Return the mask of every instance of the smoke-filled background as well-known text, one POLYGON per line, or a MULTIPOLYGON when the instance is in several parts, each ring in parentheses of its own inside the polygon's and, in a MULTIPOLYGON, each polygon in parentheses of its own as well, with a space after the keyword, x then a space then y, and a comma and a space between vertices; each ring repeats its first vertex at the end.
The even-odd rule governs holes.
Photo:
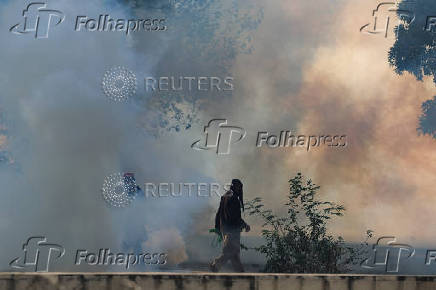
MULTIPOLYGON (((63 1, 48 1, 48 8, 62 11, 66 16, 64 23, 52 28, 48 39, 35 39, 30 35, 14 35, 8 29, 22 20, 22 11, 30 1, 0 1, 0 105, 2 121, 2 149, 0 221, 1 238, 0 269, 8 270, 8 262, 21 254, 21 246, 28 237, 43 235, 66 248, 68 259, 55 270, 78 270, 73 264, 76 249, 125 251, 137 240, 141 249, 167 252, 169 265, 210 260, 217 252, 204 237, 212 226, 220 198, 178 198, 162 197, 135 201, 131 207, 118 210, 107 205, 100 194, 105 176, 119 172, 134 172, 139 186, 145 183, 216 182, 224 185, 234 178, 242 179, 245 199, 264 197, 267 206, 282 213, 288 190, 288 180, 300 171, 320 185, 322 198, 344 204, 347 212, 329 226, 331 231, 351 242, 361 240, 366 230, 371 228, 378 235, 391 235, 414 245, 431 245, 436 235, 433 219, 433 202, 435 143, 421 104, 434 96, 435 86, 430 72, 421 77, 408 73, 421 68, 399 69, 387 54, 401 38, 359 32, 362 26, 373 21, 372 13, 378 1, 249 1, 178 1, 167 7, 164 1, 63 1), (233 77, 234 90, 230 92, 156 93, 145 92, 142 79, 148 76, 202 76, 233 77), (134 33, 73 31, 75 16, 84 15, 97 19, 99 14, 110 14, 112 18, 144 18, 153 15, 166 18, 167 31, 134 33), (232 146, 230 155, 217 155, 212 151, 196 151, 189 146, 201 137, 204 126, 213 118, 227 119, 231 125, 242 127, 247 131, 247 138, 232 146), (254 146, 258 131, 266 131, 277 135, 284 130, 305 135, 347 135, 347 146, 342 148, 271 148, 254 146), (117 65, 128 67, 138 78, 137 94, 127 102, 112 102, 103 93, 100 86, 104 72, 117 65)), ((252 225, 252 243, 259 234, 261 223, 246 216, 246 221, 252 225)), ((242 257, 248 261, 253 254, 247 251, 242 257)))

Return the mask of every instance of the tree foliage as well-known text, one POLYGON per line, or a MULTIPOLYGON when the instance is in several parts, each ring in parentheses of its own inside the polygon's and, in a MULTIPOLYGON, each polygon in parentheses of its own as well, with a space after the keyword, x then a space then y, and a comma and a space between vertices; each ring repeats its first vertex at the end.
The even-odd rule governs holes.
MULTIPOLYGON (((436 84, 436 27, 434 24, 434 12, 436 12, 436 1, 432 0, 420 0, 412 1, 402 0, 398 6, 398 16, 400 17, 401 11, 413 11, 414 19, 410 24, 406 25, 402 23, 395 28, 396 34, 396 39, 394 45, 389 49, 388 60, 389 64, 394 67, 395 72, 400 75, 404 72, 408 72, 414 75, 418 81, 422 81, 424 76, 431 76, 436 84)), ((419 125, 417 129, 419 133, 428 134, 436 139, 436 118, 435 120, 436 105, 435 98, 425 101, 422 105, 422 114, 419 119, 419 125)))
POLYGON ((262 235, 265 240, 264 244, 254 249, 265 255, 267 260, 264 271, 269 272, 302 273, 336 273, 348 270, 350 266, 361 262, 362 253, 367 245, 367 241, 372 235, 372 231, 367 231, 367 238, 359 247, 347 246, 341 236, 336 238, 327 233, 327 222, 334 217, 342 216, 345 209, 343 205, 339 205, 332 202, 318 200, 315 195, 320 188, 310 180, 305 181, 302 174, 298 173, 295 177, 289 180, 289 191, 288 202, 285 204, 288 208, 286 216, 282 217, 277 216, 270 209, 265 209, 261 198, 256 198, 248 202, 246 208, 250 215, 259 216, 264 221, 262 235))
POLYGON ((401 23, 395 28, 396 34, 396 41, 389 51, 388 58, 389 63, 394 67, 396 73, 401 74, 405 71, 414 75, 418 80, 422 80, 424 75, 431 76, 436 83, 436 49, 435 45, 436 35, 436 29, 432 26, 428 24, 428 17, 433 15, 430 11, 436 11, 436 1, 432 0, 417 0, 415 1, 401 1, 398 6, 398 17, 401 17, 402 11, 409 11, 413 13, 414 17, 413 21, 408 24, 401 23))
POLYGON ((433 97, 433 99, 428 100, 422 103, 422 114, 419 119, 419 123, 418 132, 419 132, 425 135, 427 134, 433 137, 434 138, 436 138, 436 97, 433 97))

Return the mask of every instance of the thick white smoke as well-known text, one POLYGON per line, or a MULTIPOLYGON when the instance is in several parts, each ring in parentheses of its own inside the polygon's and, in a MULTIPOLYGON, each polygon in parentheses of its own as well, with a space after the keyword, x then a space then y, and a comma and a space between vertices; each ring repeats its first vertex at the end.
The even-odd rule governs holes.
POLYGON ((101 1, 71 1, 61 0, 48 2, 48 7, 62 11, 66 16, 65 22, 51 30, 48 39, 35 39, 28 35, 21 36, 10 33, 7 28, 23 19, 21 13, 27 4, 22 1, 11 1, 1 5, 0 12, 0 52, 0 82, 1 86, 0 101, 9 125, 10 135, 5 145, 12 155, 20 169, 2 168, 0 175, 0 225, 1 235, 0 268, 7 269, 10 260, 21 253, 21 246, 29 236, 45 235, 50 242, 61 244, 67 249, 67 256, 57 270, 79 270, 73 264, 75 250, 80 248, 94 250, 109 248, 114 251, 121 250, 121 246, 131 225, 145 228, 152 245, 161 240, 160 233, 168 237, 168 231, 160 231, 170 226, 173 230, 165 244, 165 250, 171 251, 173 239, 177 253, 176 263, 186 259, 182 235, 188 231, 192 222, 192 214, 208 206, 210 199, 176 199, 168 198, 145 200, 141 206, 123 209, 114 209, 106 205, 100 193, 105 176, 118 172, 135 171, 138 185, 148 182, 202 182, 214 180, 201 173, 205 163, 182 155, 190 149, 191 136, 168 134, 159 139, 149 136, 137 123, 147 112, 147 108, 138 107, 137 102, 121 103, 112 102, 104 96, 101 90, 101 79, 105 71, 115 65, 126 66, 137 74, 139 92, 142 88, 142 78, 152 74, 153 66, 158 62, 165 48, 153 49, 155 43, 148 43, 149 50, 148 54, 136 51, 131 38, 122 33, 74 32, 74 16, 85 15, 93 17, 110 12, 113 17, 128 19, 129 15, 121 7, 107 6, 101 1))

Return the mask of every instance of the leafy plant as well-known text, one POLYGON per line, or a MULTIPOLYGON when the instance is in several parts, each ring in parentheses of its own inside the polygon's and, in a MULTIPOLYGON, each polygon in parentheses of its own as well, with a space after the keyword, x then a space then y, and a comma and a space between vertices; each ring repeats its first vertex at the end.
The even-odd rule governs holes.
MULTIPOLYGON (((345 209, 343 205, 339 205, 332 202, 318 200, 315 195, 320 188, 309 179, 305 182, 302 174, 298 173, 295 177, 289 180, 290 193, 286 204, 288 208, 286 217, 278 217, 270 209, 265 209, 261 198, 256 198, 248 202, 246 208, 249 214, 261 217, 264 222, 262 233, 266 243, 254 249, 265 255, 267 260, 264 271, 269 272, 300 273, 334 273, 347 271, 353 265, 363 262, 362 256, 368 245, 367 240, 372 237, 372 231, 368 230, 366 234, 366 239, 358 247, 346 244, 342 237, 334 237, 327 233, 327 222, 337 216, 342 216, 345 209)), ((245 245, 241 245, 243 249, 248 249, 245 245)))

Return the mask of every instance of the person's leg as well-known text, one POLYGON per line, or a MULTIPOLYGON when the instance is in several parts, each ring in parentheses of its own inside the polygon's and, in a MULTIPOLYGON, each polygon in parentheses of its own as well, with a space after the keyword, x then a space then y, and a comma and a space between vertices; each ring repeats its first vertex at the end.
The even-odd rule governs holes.
POLYGON ((230 236, 230 237, 228 245, 228 250, 230 258, 233 268, 235 272, 244 272, 244 269, 240 259, 240 231, 233 231, 230 236))
POLYGON ((211 271, 216 272, 220 269, 222 265, 223 265, 231 258, 231 254, 230 235, 226 233, 224 234, 223 235, 223 252, 218 258, 214 259, 210 266, 211 271))
POLYGON ((210 266, 211 270, 211 271, 215 272, 219 271, 220 268, 230 259, 229 255, 223 253, 223 254, 218 257, 219 258, 214 259, 210 266))
POLYGON ((230 259, 232 264, 232 266, 235 272, 244 272, 244 270, 243 266, 241 262, 239 252, 238 254, 232 255, 230 259))

